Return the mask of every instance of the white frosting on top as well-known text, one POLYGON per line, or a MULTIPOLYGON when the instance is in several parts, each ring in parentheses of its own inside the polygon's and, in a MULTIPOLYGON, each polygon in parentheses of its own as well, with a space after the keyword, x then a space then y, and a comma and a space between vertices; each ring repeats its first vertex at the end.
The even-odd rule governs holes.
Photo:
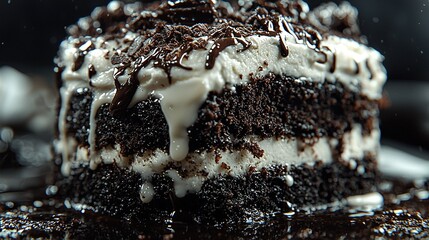
MULTIPOLYGON (((205 62, 209 50, 193 50, 183 59, 182 64, 193 69, 188 70, 177 67, 173 67, 171 71, 172 84, 170 86, 167 74, 163 69, 155 67, 152 62, 140 70, 138 77, 140 84, 129 107, 153 95, 160 99, 161 106, 169 127, 170 143, 170 157, 178 162, 184 160, 188 153, 188 141, 187 128, 193 124, 197 117, 198 110, 211 91, 220 91, 227 85, 245 84, 251 76, 263 76, 269 73, 280 74, 297 78, 303 81, 323 82, 327 80, 332 82, 339 81, 352 90, 359 91, 370 99, 380 99, 382 87, 386 79, 385 69, 382 65, 383 57, 376 51, 354 41, 333 36, 326 37, 321 43, 320 47, 330 49, 329 54, 324 54, 311 48, 286 31, 281 33, 281 37, 285 39, 290 53, 286 58, 281 56, 278 37, 262 36, 250 36, 245 39, 253 44, 248 50, 237 52, 242 46, 229 46, 220 53, 212 69, 205 69, 205 62), (331 71, 334 63, 335 71, 331 71)), ((99 107, 103 104, 111 102, 116 92, 113 76, 114 68, 109 59, 105 57, 109 52, 121 51, 116 41, 105 41, 102 36, 93 41, 96 49, 88 51, 82 67, 77 71, 72 71, 72 67, 75 57, 79 50, 76 46, 78 40, 71 37, 62 43, 59 54, 60 62, 65 68, 62 74, 63 85, 60 91, 63 104, 60 116, 60 137, 64 145, 67 138, 65 128, 65 114, 71 93, 82 87, 89 87, 91 82, 94 97, 91 112, 89 142, 91 147, 95 147, 95 117, 99 107), (97 73, 90 80, 88 70, 90 65, 94 66, 97 73)), ((132 41, 138 36, 134 33, 128 32, 125 38, 132 41)), ((118 78, 123 85, 128 78, 127 74, 118 78)), ((92 161, 92 166, 96 166, 100 162, 94 157, 92 161)), ((63 161, 68 161, 69 157, 63 152, 63 161)), ((210 49, 213 44, 210 40, 206 49, 210 49)), ((91 148, 91 153, 95 153, 95 149, 91 148)))

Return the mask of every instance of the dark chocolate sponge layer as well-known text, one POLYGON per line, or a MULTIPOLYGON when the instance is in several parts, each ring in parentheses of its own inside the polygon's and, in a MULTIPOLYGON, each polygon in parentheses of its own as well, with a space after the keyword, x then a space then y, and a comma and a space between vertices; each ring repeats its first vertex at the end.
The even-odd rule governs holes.
MULTIPOLYGON (((356 124, 361 124, 364 133, 370 133, 374 127, 373 122, 378 116, 378 100, 370 100, 356 92, 349 90, 340 83, 331 83, 326 80, 323 84, 270 74, 264 78, 254 79, 249 83, 236 86, 234 91, 227 87, 220 93, 212 92, 199 110, 198 119, 188 130, 190 151, 219 149, 224 150, 248 150, 256 156, 262 154, 255 143, 247 142, 243 140, 246 136, 255 135, 261 138, 281 137, 313 140, 325 136, 339 139, 356 124)), ((137 104, 119 116, 113 116, 109 110, 109 104, 103 105, 99 110, 97 116, 96 141, 98 149, 119 143, 123 154, 128 155, 158 149, 168 151, 169 141, 168 126, 161 109, 158 99, 153 97, 137 104)), ((67 116, 68 134, 75 136, 79 144, 88 146, 89 120, 89 111, 92 98, 90 90, 86 89, 81 89, 73 96, 67 116)))
POLYGON ((238 222, 248 219, 257 219, 270 214, 288 211, 292 208, 330 203, 352 195, 362 194, 375 191, 376 169, 375 158, 368 155, 357 163, 365 167, 365 172, 360 174, 346 166, 336 162, 328 165, 316 164, 312 167, 307 165, 293 166, 289 168, 279 166, 257 172, 251 172, 241 177, 221 176, 205 181, 200 191, 194 195, 189 193, 183 198, 177 198, 174 192, 173 181, 167 176, 157 174, 151 179, 155 192, 154 199, 149 203, 144 205, 139 196, 140 188, 144 180, 136 173, 129 170, 120 168, 113 164, 109 165, 102 164, 95 170, 90 170, 88 166, 81 166, 73 169, 71 177, 65 177, 59 181, 60 195, 69 199, 73 202, 84 204, 97 212, 134 221, 163 221, 171 217, 170 215, 174 210, 176 219, 192 219, 198 222, 207 223, 238 222), (294 180, 293 186, 289 187, 284 177, 290 174, 294 180))

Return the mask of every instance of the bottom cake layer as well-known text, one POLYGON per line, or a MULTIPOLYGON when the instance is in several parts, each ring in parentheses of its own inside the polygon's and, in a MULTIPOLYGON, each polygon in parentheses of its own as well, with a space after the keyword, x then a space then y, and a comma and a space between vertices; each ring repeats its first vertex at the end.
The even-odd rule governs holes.
POLYGON ((178 198, 174 192, 174 184, 172 179, 164 174, 155 174, 152 178, 154 196, 152 201, 148 203, 143 203, 142 192, 144 181, 140 175, 130 170, 118 167, 115 163, 99 165, 96 170, 92 170, 86 165, 73 168, 69 177, 63 177, 58 181, 60 197, 66 197, 66 203, 71 207, 79 210, 86 209, 91 210, 104 214, 139 222, 156 221, 164 221, 173 218, 177 220, 191 220, 203 223, 217 223, 249 221, 255 221, 275 213, 288 212, 295 208, 300 208, 308 206, 317 206, 342 200, 349 196, 363 194, 375 191, 376 171, 376 164, 375 157, 367 155, 362 159, 356 161, 358 168, 352 168, 347 164, 343 164, 337 161, 328 164, 324 164, 320 162, 313 165, 304 164, 295 166, 276 166, 249 173, 240 177, 227 175, 211 178, 204 182, 200 191, 188 194, 182 198, 178 198))

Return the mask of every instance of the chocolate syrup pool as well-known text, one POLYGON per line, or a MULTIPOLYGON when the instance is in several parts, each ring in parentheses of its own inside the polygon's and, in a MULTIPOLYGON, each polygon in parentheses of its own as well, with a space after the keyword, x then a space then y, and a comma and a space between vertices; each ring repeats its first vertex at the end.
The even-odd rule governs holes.
MULTIPOLYGON (((12 175, 22 180, 21 189, 17 188, 13 191, 5 191, 0 188, 0 238, 97 239, 270 239, 327 238, 331 239, 344 238, 371 238, 384 237, 407 238, 429 238, 429 185, 426 176, 416 175, 420 180, 408 178, 402 178, 382 175, 378 182, 379 194, 375 193, 364 196, 358 196, 353 199, 349 199, 348 203, 340 203, 277 214, 267 219, 257 221, 253 220, 242 224, 226 224, 222 226, 209 226, 183 220, 184 213, 174 213, 171 219, 166 221, 162 224, 147 224, 121 220, 88 211, 80 211, 72 210, 69 202, 56 198, 55 194, 58 189, 54 186, 42 186, 39 180, 49 176, 49 168, 41 167, 35 168, 12 168, 0 170, 1 187, 7 184, 7 176, 12 175), (377 205, 377 197, 381 197, 385 200, 383 205, 377 205), (174 215, 181 216, 180 220, 174 215)), ((424 167, 425 163, 421 162, 415 167, 424 167)))

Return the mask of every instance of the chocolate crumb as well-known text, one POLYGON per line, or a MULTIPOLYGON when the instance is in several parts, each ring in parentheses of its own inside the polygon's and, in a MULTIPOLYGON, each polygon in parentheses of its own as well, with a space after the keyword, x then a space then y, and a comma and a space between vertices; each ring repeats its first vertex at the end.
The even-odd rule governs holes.
POLYGON ((222 158, 222 156, 218 153, 216 153, 215 157, 215 161, 217 165, 218 164, 222 158))
POLYGON ((85 54, 84 56, 83 52, 80 52, 76 53, 74 57, 74 61, 71 68, 73 72, 74 71, 78 71, 81 68, 83 64, 85 59, 85 54))
POLYGON ((224 162, 221 163, 221 168, 225 170, 230 170, 230 166, 224 162))
POLYGON ((89 79, 90 79, 97 74, 97 72, 94 66, 95 65, 90 64, 88 68, 88 73, 89 79))

